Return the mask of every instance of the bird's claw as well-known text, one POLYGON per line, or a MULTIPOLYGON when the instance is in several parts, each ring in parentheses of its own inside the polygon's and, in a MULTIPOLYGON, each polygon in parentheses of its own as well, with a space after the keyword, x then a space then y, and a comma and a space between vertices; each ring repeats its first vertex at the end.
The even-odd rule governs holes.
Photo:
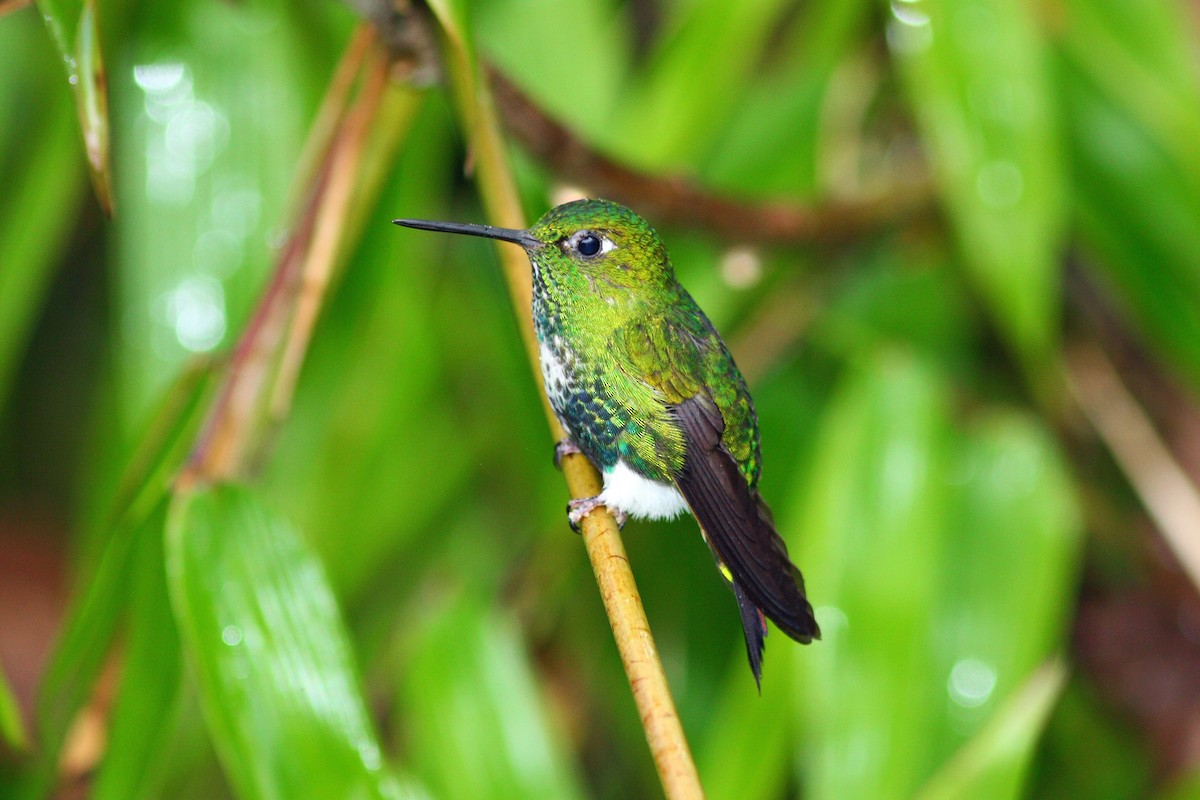
MULTIPOLYGON (((597 508, 605 505, 598 495, 587 498, 573 498, 567 503, 568 520, 573 531, 579 533, 583 518, 589 514, 597 508)), ((627 514, 619 509, 607 507, 620 529, 627 520, 627 514)))
POLYGON ((569 439, 562 439, 555 444, 554 453, 554 463, 555 467, 561 470, 562 466, 562 461, 567 455, 582 453, 580 449, 574 442, 569 439))

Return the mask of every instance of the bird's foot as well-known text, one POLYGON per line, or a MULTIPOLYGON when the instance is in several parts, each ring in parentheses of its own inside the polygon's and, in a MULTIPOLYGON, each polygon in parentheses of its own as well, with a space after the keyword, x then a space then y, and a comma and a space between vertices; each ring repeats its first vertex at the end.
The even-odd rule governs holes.
MULTIPOLYGON (((599 495, 587 498, 573 498, 567 503, 568 519, 574 532, 579 533, 582 520, 595 509, 605 505, 599 495)), ((619 528, 623 526, 627 520, 627 514, 619 509, 608 507, 619 528)))
POLYGON ((578 454, 582 452, 578 446, 572 441, 566 438, 557 442, 554 449, 554 461, 555 467, 561 470, 562 466, 562 459, 567 456, 573 454, 578 454))

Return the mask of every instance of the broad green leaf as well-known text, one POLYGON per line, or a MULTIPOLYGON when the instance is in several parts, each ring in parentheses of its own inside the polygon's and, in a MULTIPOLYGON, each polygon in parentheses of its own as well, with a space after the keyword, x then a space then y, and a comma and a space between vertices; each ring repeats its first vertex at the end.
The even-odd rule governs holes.
POLYGON ((1059 78, 1073 158, 1073 201, 1085 252, 1114 290, 1119 309, 1129 314, 1158 350, 1181 368, 1194 387, 1200 384, 1200 231, 1200 116, 1194 112, 1200 101, 1200 68, 1196 63, 1194 39, 1170 2, 1141 7, 1127 3, 1098 4, 1072 2, 1060 51, 1059 78))
POLYGON ((160 784, 177 726, 182 682, 182 667, 179 638, 172 615, 165 578, 164 537, 161 533, 166 517, 165 511, 157 517, 158 531, 149 531, 138 543, 139 551, 134 561, 130 595, 130 626, 124 653, 120 687, 110 720, 104 757, 92 788, 92 797, 99 799, 132 800, 161 796, 160 784))
POLYGON ((824 637, 808 648, 792 648, 790 655, 800 681, 800 716, 803 726, 806 796, 816 798, 907 798, 931 769, 938 721, 936 687, 931 678, 930 627, 937 601, 937 580, 946 538, 946 487, 941 477, 950 439, 942 386, 930 370, 901 353, 889 352, 866 361, 848 377, 832 403, 820 430, 811 482, 794 493, 796 505, 779 515, 798 534, 790 548, 804 574, 824 637))
MULTIPOLYGON (((868 28, 873 3, 863 0, 823 0, 800 6, 789 28, 772 32, 771 56, 740 89, 736 107, 726 115, 725 129, 714 136, 700 169, 705 180, 727 191, 757 195, 813 196, 831 189, 845 191, 844 180, 829 185, 832 148, 844 146, 846 138, 856 142, 860 132, 831 126, 830 109, 835 72, 855 55, 856 48, 868 28)), ((866 105, 866 97, 846 96, 845 86, 835 101, 853 106, 866 105)))
POLYGON ((616 135, 611 139, 621 145, 622 158, 646 168, 674 171, 699 159, 745 89, 746 82, 753 73, 786 5, 778 0, 746 0, 734 4, 720 0, 697 0, 675 6, 675 17, 666 21, 645 67, 628 80, 618 111, 616 135))
POLYGON ((0 193, 0 401, 1 408, 10 394, 9 383, 23 353, 30 329, 40 309, 56 263, 64 249, 83 184, 81 172, 75 153, 77 133, 67 92, 56 90, 61 79, 56 71, 50 79, 52 65, 42 52, 44 36, 31 9, 4 18, 0 24, 0 97, 0 174, 4 174, 4 191, 0 193))
POLYGON ((1046 53, 1032 3, 1021 0, 921 0, 891 3, 887 41, 898 64, 947 208, 960 242, 965 265, 1009 345, 1030 371, 1044 368, 1055 341, 1059 314, 1057 294, 1059 252, 1064 238, 1064 185, 1058 132, 1046 53))
MULTIPOLYGON (((1058 648, 1077 568, 1080 522, 1065 468, 1046 435, 1018 415, 991 414, 960 436, 951 432, 936 378, 910 361, 893 356, 868 362, 834 401, 820 437, 798 555, 826 637, 793 656, 801 674, 813 794, 832 797, 907 797, 972 736, 988 725, 1010 730, 996 716, 1026 677, 1058 648), (888 486, 905 490, 888 495, 888 486)), ((971 774, 992 788, 977 797, 1014 797, 1044 718, 1043 708, 1016 749, 971 744, 971 774)))
POLYGON ((943 688, 939 705, 944 716, 939 737, 940 757, 948 758, 1001 708, 1032 671, 1060 649, 1079 567, 1082 525, 1065 465, 1050 437, 1030 420, 1014 413, 990 412, 974 423, 959 442, 946 474, 955 496, 941 580, 941 593, 932 634, 935 677, 943 688))
POLYGON ((252 491, 232 484, 181 493, 173 504, 167 530, 167 579, 174 613, 197 686, 211 737, 232 784, 243 798, 362 798, 398 796, 399 788, 386 769, 360 690, 350 647, 335 600, 319 563, 285 518, 265 506, 252 491))
POLYGON ((400 684, 400 698, 411 744, 411 768, 437 796, 464 798, 582 797, 577 779, 539 692, 539 682, 512 619, 486 602, 468 596, 452 604, 422 632, 400 684))
POLYGON ((1023 780, 1032 758, 1042 729, 1065 684, 1067 670, 1063 661, 1056 660, 1047 663, 1031 674, 1022 686, 1000 707, 988 722, 915 796, 918 800, 955 800, 959 798, 975 798, 982 800, 1020 797, 1023 780))
POLYGON ((606 0, 577 0, 567 3, 548 0, 491 0, 472 6, 473 24, 481 48, 505 73, 532 94, 545 109, 591 140, 603 144, 612 138, 611 120, 623 99, 621 88, 628 67, 630 34, 627 16, 606 0), (546 64, 555 64, 554 69, 546 69, 546 64))

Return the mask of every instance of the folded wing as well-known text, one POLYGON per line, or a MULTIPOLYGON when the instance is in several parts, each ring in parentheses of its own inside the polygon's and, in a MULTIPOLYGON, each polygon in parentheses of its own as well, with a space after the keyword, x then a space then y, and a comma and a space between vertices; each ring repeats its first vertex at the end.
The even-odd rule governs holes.
MULTIPOLYGON (((673 406, 673 410, 685 438, 685 461, 676 483, 704 531, 715 556, 728 570, 741 606, 741 592, 786 634, 799 642, 807 643, 820 636, 812 608, 807 599, 801 574, 789 559, 785 543, 775 529, 765 506, 740 472, 737 463, 722 445, 724 422, 716 406, 702 393, 673 406)), ((761 651, 761 632, 752 642, 752 620, 743 606, 742 615, 752 667, 758 662, 761 651)))

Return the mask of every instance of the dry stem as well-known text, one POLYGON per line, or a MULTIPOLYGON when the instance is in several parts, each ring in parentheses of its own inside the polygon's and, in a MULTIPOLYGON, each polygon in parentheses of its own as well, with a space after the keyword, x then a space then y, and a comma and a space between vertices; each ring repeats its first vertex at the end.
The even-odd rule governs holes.
POLYGON ((1078 347, 1067 359, 1068 380, 1072 391, 1100 438, 1105 443, 1195 586, 1200 587, 1200 542, 1194 534, 1200 525, 1200 493, 1165 445, 1145 413, 1123 383, 1113 365, 1098 347, 1078 347))

